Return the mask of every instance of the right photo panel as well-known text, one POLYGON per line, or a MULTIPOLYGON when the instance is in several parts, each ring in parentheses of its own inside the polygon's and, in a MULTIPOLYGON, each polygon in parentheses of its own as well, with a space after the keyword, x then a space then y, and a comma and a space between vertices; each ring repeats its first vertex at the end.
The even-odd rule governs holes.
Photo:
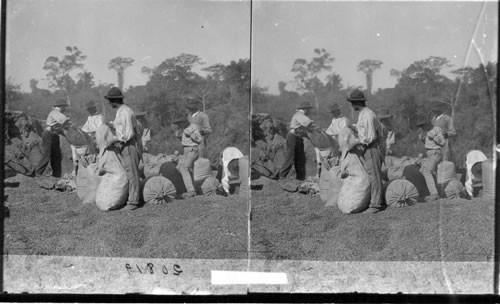
POLYGON ((250 286, 250 292, 344 293, 351 292, 388 293, 492 293, 494 281, 495 138, 497 104, 498 4, 494 2, 422 2, 252 1, 252 89, 250 271, 279 273, 287 277, 287 284, 250 286))

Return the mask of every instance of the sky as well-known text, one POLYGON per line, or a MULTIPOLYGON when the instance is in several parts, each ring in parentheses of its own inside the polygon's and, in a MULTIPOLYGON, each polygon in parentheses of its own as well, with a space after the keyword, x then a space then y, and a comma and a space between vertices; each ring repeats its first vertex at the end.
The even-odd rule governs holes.
POLYGON ((93 73, 96 84, 100 82, 116 84, 116 72, 107 68, 109 61, 118 56, 134 58, 136 63, 125 71, 125 86, 146 84, 147 78, 141 71, 142 66, 154 67, 166 59, 185 53, 197 55, 209 66, 217 63, 228 64, 233 60, 250 58, 250 1, 216 1, 132 0, 7 0, 6 76, 11 78, 15 83, 20 84, 23 91, 29 91, 29 82, 31 78, 38 79, 40 88, 47 87, 46 72, 42 67, 48 56, 63 57, 66 53, 65 46, 77 46, 88 58, 84 61, 85 69, 93 73))
POLYGON ((498 2, 486 2, 484 14, 480 16, 484 2, 466 2, 450 1, 446 2, 424 1, 385 2, 347 1, 303 1, 299 2, 285 1, 254 1, 252 18, 252 81, 261 86, 268 87, 270 93, 277 93, 277 82, 282 81, 289 83, 286 88, 293 89, 293 75, 290 71, 293 63, 297 58, 312 59, 314 48, 324 48, 334 57, 333 70, 342 77, 344 86, 350 85, 366 87, 364 73, 356 71, 358 63, 366 58, 384 61, 382 67, 374 72, 373 89, 393 87, 396 81, 389 73, 391 69, 402 70, 414 62, 433 56, 446 57, 454 66, 450 69, 456 69, 465 65, 477 67, 481 61, 489 61, 497 62, 498 44, 498 2), (478 49, 473 48, 466 60, 468 49, 473 37, 478 49), (477 24, 477 34, 473 35, 477 24), (477 50, 481 52, 481 60, 477 50))

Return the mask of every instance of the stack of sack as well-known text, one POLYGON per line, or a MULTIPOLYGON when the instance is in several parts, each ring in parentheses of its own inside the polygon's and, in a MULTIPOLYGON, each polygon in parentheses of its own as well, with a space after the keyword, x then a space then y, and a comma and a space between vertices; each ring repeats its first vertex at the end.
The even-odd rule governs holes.
POLYGON ((198 158, 194 163, 193 178, 195 190, 198 195, 215 195, 216 191, 220 184, 219 182, 213 174, 212 171, 210 160, 205 158, 198 158))
POLYGON ((437 171, 437 180, 439 196, 442 198, 452 199, 461 197, 464 198, 468 198, 468 195, 466 189, 458 179, 457 177, 455 165, 452 161, 443 161, 438 164, 437 171))
MULTIPOLYGON (((342 179, 337 204, 339 209, 344 213, 352 214, 361 212, 368 208, 370 197, 370 184, 368 174, 361 161, 359 156, 355 150, 357 141, 354 131, 348 127, 344 127, 339 134, 339 145, 342 152, 340 163, 340 176, 342 179)), ((332 178, 332 174, 330 174, 330 178, 332 178)))
POLYGON ((414 165, 418 164, 421 160, 420 158, 411 158, 406 156, 399 158, 392 156, 386 156, 383 164, 381 169, 384 176, 385 175, 388 181, 403 178, 404 174, 404 171, 407 166, 414 165))
POLYGON ((157 155, 153 155, 148 153, 143 153, 142 159, 142 163, 140 165, 140 170, 146 178, 153 176, 158 176, 162 165, 167 162, 177 163, 178 159, 176 155, 167 155, 161 153, 157 155))
POLYGON ((172 200, 176 198, 176 189, 173 183, 168 179, 162 176, 151 176, 142 181, 141 186, 142 191, 141 192, 142 196, 141 197, 146 204, 157 205, 171 202, 172 200))
POLYGON ((228 182, 230 185, 230 193, 238 194, 243 197, 247 197, 249 195, 250 185, 250 181, 251 177, 248 170, 249 168, 249 159, 247 155, 242 157, 233 159, 228 164, 227 168, 229 172, 228 182))
POLYGON ((96 132, 96 142, 100 152, 97 158, 93 155, 81 157, 78 163, 76 181, 78 197, 85 203, 95 204, 100 209, 104 211, 109 211, 119 209, 125 205, 128 195, 128 181, 125 170, 121 164, 118 153, 112 145, 114 141, 112 131, 107 125, 102 124, 96 132))

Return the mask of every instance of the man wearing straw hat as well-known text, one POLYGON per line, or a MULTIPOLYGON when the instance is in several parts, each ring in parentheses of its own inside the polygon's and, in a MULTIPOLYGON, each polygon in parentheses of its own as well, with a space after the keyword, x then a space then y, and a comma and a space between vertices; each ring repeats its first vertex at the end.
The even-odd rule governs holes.
POLYGON ((291 120, 289 131, 286 136, 286 159, 279 172, 279 179, 286 179, 293 165, 295 168, 297 180, 305 180, 306 176, 306 168, 305 170, 306 158, 304 148, 303 137, 307 136, 307 129, 313 125, 313 121, 307 116, 312 108, 313 107, 309 101, 303 101, 297 106, 297 110, 291 120))
POLYGON ((114 144, 120 153, 122 166, 125 169, 129 188, 128 199, 124 210, 134 210, 138 208, 139 204, 139 183, 140 179, 139 170, 139 162, 142 155, 142 144, 139 137, 140 132, 136 118, 132 109, 123 103, 124 96, 119 88, 113 86, 104 98, 108 100, 112 108, 117 109, 115 120, 106 124, 113 130, 114 136, 114 144))
POLYGON ((188 119, 189 122, 198 125, 201 134, 203 138, 201 143, 198 145, 199 153, 199 157, 206 157, 205 153, 206 145, 206 137, 213 131, 210 125, 208 116, 200 110, 201 106, 201 102, 192 98, 189 98, 186 104, 186 108, 187 108, 189 112, 188 119))
POLYGON ((358 121, 354 126, 357 132, 358 146, 363 164, 369 176, 371 192, 370 204, 365 213, 375 213, 381 211, 382 207, 382 186, 381 169, 383 157, 380 146, 383 139, 383 131, 381 125, 374 112, 366 106, 366 99, 361 90, 355 89, 346 100, 351 103, 354 110, 359 112, 358 121))
POLYGON ((62 154, 60 144, 59 135, 63 135, 63 129, 66 127, 71 125, 71 121, 69 119, 64 113, 68 105, 64 99, 58 99, 53 106, 52 110, 49 114, 46 121, 46 127, 43 132, 42 137, 42 157, 37 165, 30 174, 33 176, 43 176, 49 164, 49 162, 52 169, 52 176, 57 177, 61 177, 62 173, 62 154))

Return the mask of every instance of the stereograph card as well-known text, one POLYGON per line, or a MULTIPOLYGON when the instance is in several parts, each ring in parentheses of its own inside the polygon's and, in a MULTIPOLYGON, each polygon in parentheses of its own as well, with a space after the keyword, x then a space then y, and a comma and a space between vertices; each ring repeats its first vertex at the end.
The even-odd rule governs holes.
POLYGON ((389 1, 170 1, 148 0, 6 1, 5 6, 5 68, 3 204, 3 291, 10 294, 246 295, 250 293, 379 294, 494 294, 496 281, 494 243, 498 37, 498 3, 491 1, 389 1))

